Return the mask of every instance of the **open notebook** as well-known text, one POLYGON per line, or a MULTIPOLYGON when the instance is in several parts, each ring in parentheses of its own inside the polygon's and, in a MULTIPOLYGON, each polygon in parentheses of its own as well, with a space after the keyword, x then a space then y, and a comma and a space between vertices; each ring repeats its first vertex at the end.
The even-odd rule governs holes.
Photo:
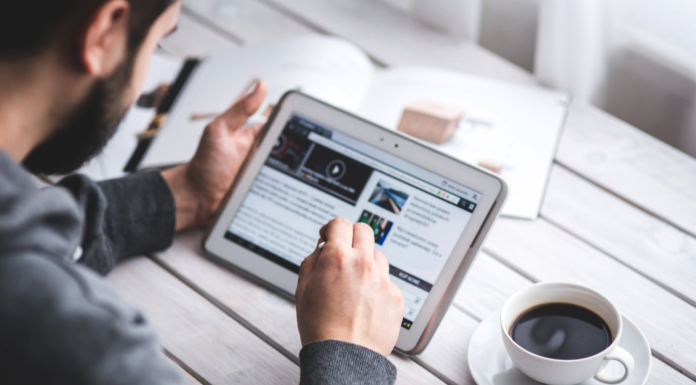
POLYGON ((139 168, 154 168, 184 163, 193 156, 204 127, 211 119, 192 119, 192 115, 204 115, 223 111, 229 107, 253 78, 263 79, 269 86, 268 99, 251 121, 260 121, 267 105, 276 103, 285 91, 296 89, 391 129, 398 126, 404 107, 422 99, 462 109, 465 113, 453 138, 441 145, 422 142, 449 155, 475 165, 482 160, 494 160, 505 165, 500 174, 509 183, 510 195, 502 213, 507 216, 531 219, 537 218, 570 100, 568 94, 535 87, 521 86, 434 68, 398 67, 383 69, 376 67, 360 49, 345 41, 329 37, 308 36, 242 47, 215 53, 203 60, 191 77, 174 104, 167 120, 145 154, 139 168))

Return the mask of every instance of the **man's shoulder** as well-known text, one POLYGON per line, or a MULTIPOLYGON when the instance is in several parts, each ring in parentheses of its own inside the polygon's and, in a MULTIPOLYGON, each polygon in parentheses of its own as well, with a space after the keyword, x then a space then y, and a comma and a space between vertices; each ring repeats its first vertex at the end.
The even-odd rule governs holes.
POLYGON ((36 189, 29 173, 25 170, 17 163, 4 153, 5 152, 0 151, 0 195, 16 195, 19 193, 36 189))
POLYGON ((0 300, 0 307, 4 308, 13 303, 7 300, 15 297, 22 298, 24 302, 23 307, 31 306, 31 298, 35 297, 48 301, 50 296, 60 295, 60 292, 71 289, 69 284, 71 280, 61 267, 49 257, 39 256, 40 252, 33 253, 27 250, 10 254, 6 253, 0 257, 0 300))
POLYGON ((70 255, 80 242, 82 230, 82 221, 79 209, 76 204, 74 199, 67 190, 60 188, 51 188, 39 189, 34 186, 30 175, 20 166, 0 152, 0 258, 25 251, 40 250, 45 253, 61 258, 70 255))
POLYGON ((137 378, 160 378, 162 383, 176 383, 176 373, 161 356, 156 336, 139 310, 119 298, 106 281, 88 268, 37 253, 0 258, 0 355, 0 380, 20 378, 27 383, 86 384, 113 384, 138 383, 137 378))
POLYGON ((94 292, 95 288, 109 290, 107 282, 102 282, 96 274, 85 268, 44 254, 39 250, 26 250, 15 254, 0 256, 0 324, 6 327, 15 328, 37 327, 39 319, 53 318, 55 321, 63 317, 76 315, 70 311, 79 311, 95 296, 94 292))
POLYGON ((91 269, 82 265, 48 256, 38 250, 18 253, 14 255, 0 257, 0 326, 6 320, 20 321, 31 320, 35 317, 45 319, 52 318, 55 326, 64 321, 72 323, 85 321, 92 322, 97 319, 109 322, 130 322, 142 314, 136 307, 121 299, 106 280, 91 269))
POLYGON ((81 276, 84 272, 76 271, 76 267, 40 252, 28 251, 0 257, 0 331, 0 356, 5 357, 12 352, 20 362, 41 361, 42 355, 36 354, 37 348, 47 353, 52 352, 64 343, 65 332, 77 332, 74 322, 86 317, 92 317, 92 311, 84 306, 86 285, 81 276))

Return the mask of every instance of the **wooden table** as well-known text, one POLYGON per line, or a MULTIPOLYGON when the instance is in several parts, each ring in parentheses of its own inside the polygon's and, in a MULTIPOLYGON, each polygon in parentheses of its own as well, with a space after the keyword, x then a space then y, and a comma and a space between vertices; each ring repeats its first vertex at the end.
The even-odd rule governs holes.
MULTIPOLYGON (((696 375, 696 160, 591 106, 573 104, 539 220, 527 221, 499 218, 430 346, 419 357, 390 356, 399 371, 398 384, 474 383, 467 366, 467 344, 479 322, 501 306, 509 295, 536 282, 550 280, 578 282, 596 288, 613 299, 622 311, 642 328, 653 349, 651 384, 695 384, 696 375)), ((172 248, 161 254, 133 259, 116 269, 108 278, 123 296, 142 307, 159 333, 166 354, 184 369, 190 383, 233 383, 278 384, 297 383, 299 377, 298 354, 301 348, 293 303, 202 258, 199 246, 201 231, 179 234, 172 248)), ((475 45, 452 40, 371 0, 186 0, 178 34, 164 44, 164 48, 181 55, 201 54, 211 49, 294 35, 322 33, 338 35, 359 45, 380 65, 415 64, 437 66, 520 83, 535 84, 533 76, 475 45)))

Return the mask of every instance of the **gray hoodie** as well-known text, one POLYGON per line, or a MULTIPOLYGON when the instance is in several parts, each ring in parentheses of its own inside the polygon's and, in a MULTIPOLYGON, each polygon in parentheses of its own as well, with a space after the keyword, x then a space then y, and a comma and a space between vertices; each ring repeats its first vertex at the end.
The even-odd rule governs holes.
MULTIPOLYGON (((175 206, 170 190, 159 173, 143 173, 96 184, 85 176, 75 175, 64 179, 55 187, 37 189, 30 176, 23 168, 0 151, 0 384, 181 384, 177 369, 163 354, 155 334, 141 311, 119 298, 102 277, 124 258, 165 249, 172 243, 175 223, 175 206)), ((336 341, 322 341, 306 345, 301 352, 301 384, 342 383, 393 384, 396 377, 396 368, 381 355, 364 347, 336 341)))

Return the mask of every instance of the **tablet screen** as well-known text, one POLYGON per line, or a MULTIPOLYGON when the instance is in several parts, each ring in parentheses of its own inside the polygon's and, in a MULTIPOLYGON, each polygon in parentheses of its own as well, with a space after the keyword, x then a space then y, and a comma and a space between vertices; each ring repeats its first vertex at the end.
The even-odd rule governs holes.
POLYGON ((390 264, 390 277, 402 290, 406 302, 402 327, 410 329, 423 304, 481 199, 481 194, 354 138, 342 132, 325 127, 295 113, 288 121, 227 230, 225 238, 242 246, 281 266, 297 273, 302 260, 316 249, 319 228, 335 217, 344 217, 354 222, 364 222, 374 229, 376 247, 386 255, 390 264))

